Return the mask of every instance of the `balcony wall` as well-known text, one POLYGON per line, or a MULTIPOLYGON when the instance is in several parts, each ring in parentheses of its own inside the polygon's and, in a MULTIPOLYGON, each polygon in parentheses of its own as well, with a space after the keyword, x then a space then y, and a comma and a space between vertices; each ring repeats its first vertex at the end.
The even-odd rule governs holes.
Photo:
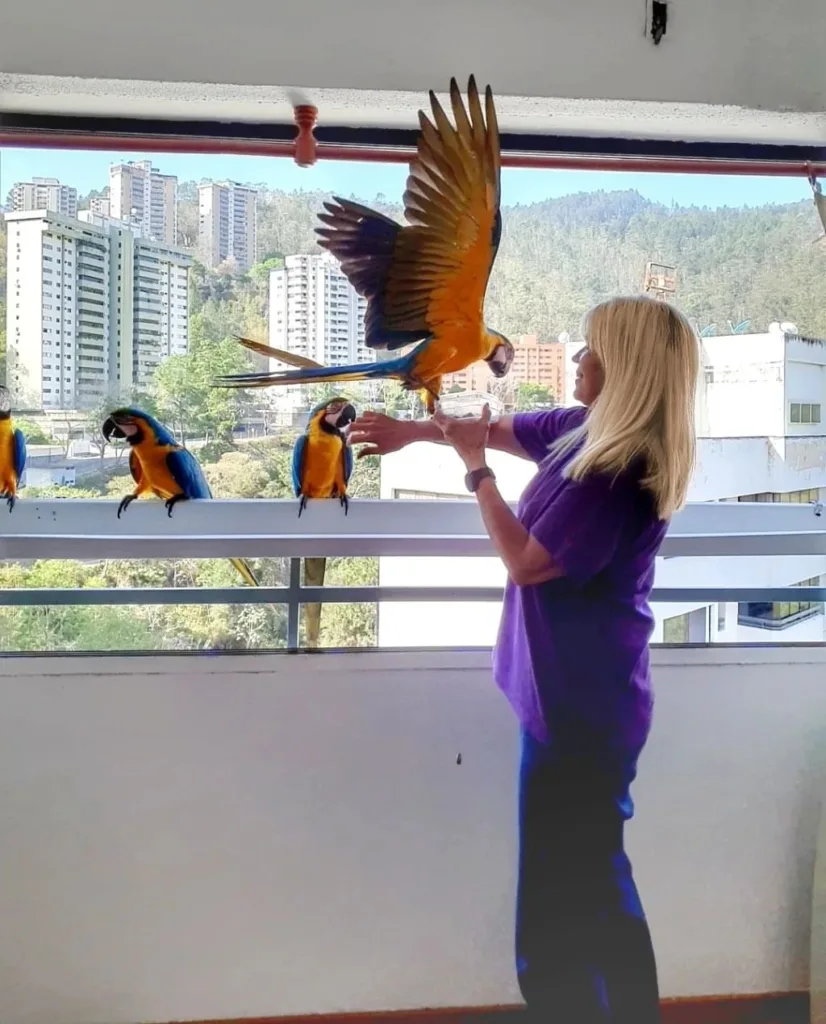
MULTIPOLYGON (((99 1024, 518 1002, 511 960, 517 734, 508 709, 490 682, 488 652, 382 652, 353 654, 0 658, 0 799, 2 879, 0 886, 0 984, 3 1024, 99 1024)), ((641 766, 629 843, 650 916, 666 996, 796 990, 807 987, 811 885, 821 795, 826 782, 826 651, 821 647, 660 650, 654 652, 658 705, 655 730, 641 766)))

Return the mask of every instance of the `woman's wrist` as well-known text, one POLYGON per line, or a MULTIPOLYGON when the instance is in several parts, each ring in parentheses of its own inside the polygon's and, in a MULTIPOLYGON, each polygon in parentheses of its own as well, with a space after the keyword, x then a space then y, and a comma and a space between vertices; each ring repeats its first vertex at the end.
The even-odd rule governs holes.
POLYGON ((487 467, 486 456, 485 449, 475 451, 466 453, 460 453, 462 459, 468 472, 473 472, 487 467))
POLYGON ((440 442, 444 440, 442 432, 436 423, 431 419, 417 420, 403 421, 410 435, 408 443, 424 441, 438 441, 440 442))

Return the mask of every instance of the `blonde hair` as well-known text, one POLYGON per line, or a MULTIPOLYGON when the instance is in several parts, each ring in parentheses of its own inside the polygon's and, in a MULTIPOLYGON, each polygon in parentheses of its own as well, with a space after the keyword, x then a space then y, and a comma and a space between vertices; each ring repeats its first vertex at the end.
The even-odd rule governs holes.
POLYGON ((604 370, 604 385, 582 425, 556 441, 551 450, 556 453, 568 451, 584 440, 582 447, 566 468, 566 475, 577 481, 594 472, 618 474, 629 467, 633 460, 641 456, 646 470, 640 484, 652 493, 659 519, 667 519, 684 505, 695 460, 695 395, 699 366, 699 340, 686 318, 668 303, 641 295, 611 299, 594 307, 583 320, 582 334, 604 370))

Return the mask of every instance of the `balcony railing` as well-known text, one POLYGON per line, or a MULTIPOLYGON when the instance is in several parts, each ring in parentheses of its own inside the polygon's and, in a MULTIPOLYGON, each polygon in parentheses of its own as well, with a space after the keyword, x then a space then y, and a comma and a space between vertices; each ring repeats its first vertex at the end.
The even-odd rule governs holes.
MULTIPOLYGON (((161 501, 138 502, 118 521, 114 500, 19 501, 11 515, 0 515, 0 559, 130 559, 252 557, 290 558, 289 584, 271 587, 67 589, 11 589, 0 592, 0 606, 215 604, 283 604, 288 610, 287 648, 298 649, 300 606, 307 603, 494 601, 502 597, 501 587, 465 586, 453 580, 443 586, 305 586, 301 584, 300 559, 309 556, 420 556, 481 557, 495 554, 474 501, 353 500, 347 516, 336 501, 311 501, 299 519, 295 500, 218 500, 181 503, 169 517, 161 501)), ((693 503, 674 517, 660 554, 688 557, 826 555, 826 518, 820 505, 749 503, 693 503)), ((826 602, 826 587, 784 587, 765 588, 677 587, 655 588, 651 600, 662 603, 760 601, 826 602)))

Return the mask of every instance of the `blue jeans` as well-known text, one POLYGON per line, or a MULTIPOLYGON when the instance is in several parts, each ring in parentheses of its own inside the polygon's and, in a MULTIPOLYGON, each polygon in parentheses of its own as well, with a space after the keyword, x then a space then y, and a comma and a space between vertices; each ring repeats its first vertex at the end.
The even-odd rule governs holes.
POLYGON ((623 844, 624 823, 634 814, 629 788, 637 770, 635 764, 605 763, 583 751, 542 744, 523 731, 519 802, 519 868, 516 929, 516 954, 519 985, 528 1010, 527 1020, 555 1024, 657 1024, 660 1020, 656 965, 647 923, 623 844))

